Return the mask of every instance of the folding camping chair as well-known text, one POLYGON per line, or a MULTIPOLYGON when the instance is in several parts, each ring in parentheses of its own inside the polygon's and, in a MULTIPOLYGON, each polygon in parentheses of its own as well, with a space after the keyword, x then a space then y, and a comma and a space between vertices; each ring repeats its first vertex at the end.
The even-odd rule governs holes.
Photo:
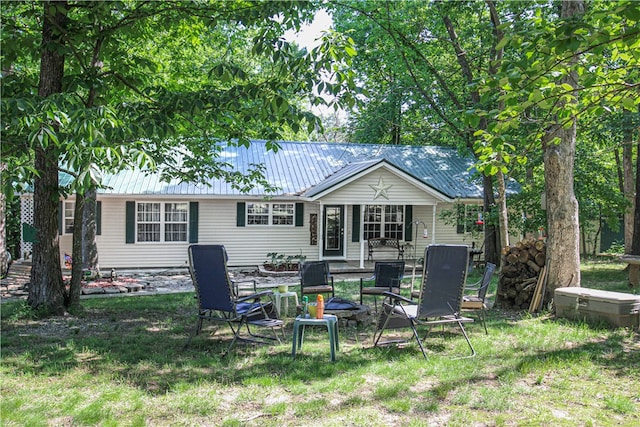
POLYGON ((373 295, 374 298, 375 309, 377 313, 377 296, 381 296, 386 291, 398 294, 400 293, 400 284, 404 275, 405 265, 405 261, 390 261, 386 262, 376 262, 374 268, 374 275, 368 279, 360 278, 360 304, 363 305, 363 295, 373 295), (374 280, 374 287, 364 287, 364 280, 374 280))
POLYGON ((326 261, 308 261, 301 264, 299 271, 301 290, 301 298, 306 294, 315 294, 330 293, 332 297, 335 296, 334 289, 334 282, 333 278, 330 274, 329 267, 329 263, 326 261))
POLYGON ((478 282, 471 284, 465 286, 465 292, 472 291, 476 293, 475 295, 463 295, 463 300, 461 306, 461 310, 466 311, 480 311, 478 316, 484 328, 486 335, 488 332, 486 325, 486 308, 487 308, 485 300, 488 288, 496 268, 495 264, 487 262, 485 265, 485 270, 482 277, 478 282))
POLYGON ((196 328, 185 346, 186 348, 194 336, 199 334, 202 328, 203 320, 227 324, 233 333, 233 338, 226 353, 230 351, 238 340, 265 343, 269 340, 275 340, 281 342, 276 330, 279 328, 284 339, 283 321, 279 319, 273 303, 270 298, 274 291, 268 290, 241 297, 236 296, 236 291, 229 277, 226 265, 228 255, 223 245, 191 245, 188 249, 190 273, 195 287, 198 301, 198 316, 196 328), (273 333, 274 337, 268 337, 251 333, 250 326, 271 328, 273 333), (240 337, 243 326, 251 338, 240 337), (266 298, 270 300, 266 302, 260 302, 266 298))
POLYGON ((379 342, 383 332, 388 329, 411 328, 414 336, 426 360, 427 356, 423 343, 418 334, 417 327, 422 326, 444 325, 449 323, 457 325, 463 334, 471 351, 470 358, 476 354, 464 327, 464 323, 473 322, 473 319, 460 316, 460 309, 468 266, 468 247, 463 245, 430 245, 425 251, 421 296, 417 303, 412 300, 391 292, 382 293, 389 299, 384 301, 374 336, 374 346, 398 342, 397 340, 393 341, 379 342))

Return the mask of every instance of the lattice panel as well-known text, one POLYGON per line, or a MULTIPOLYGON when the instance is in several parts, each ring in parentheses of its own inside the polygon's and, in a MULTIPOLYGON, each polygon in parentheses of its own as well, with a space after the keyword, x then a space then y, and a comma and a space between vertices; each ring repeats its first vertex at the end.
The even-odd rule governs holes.
POLYGON ((32 254, 33 249, 32 242, 24 242, 24 230, 22 224, 25 223, 30 225, 34 225, 34 210, 33 195, 22 195, 21 200, 21 254, 23 258, 30 258, 32 254))

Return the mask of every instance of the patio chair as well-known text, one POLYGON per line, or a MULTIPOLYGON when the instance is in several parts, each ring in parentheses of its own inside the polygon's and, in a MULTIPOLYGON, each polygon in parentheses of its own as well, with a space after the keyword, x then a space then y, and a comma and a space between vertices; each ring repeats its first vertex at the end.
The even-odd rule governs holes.
POLYGON ((330 274, 329 267, 329 263, 326 261, 306 261, 300 265, 299 271, 301 290, 301 298, 306 294, 317 294, 330 293, 332 297, 335 296, 334 289, 334 282, 333 278, 330 274))
POLYGON ((411 328, 413 335, 419 346, 425 359, 428 359, 423 343, 418 334, 417 328, 422 325, 430 328, 435 325, 456 324, 462 332, 471 351, 471 355, 466 357, 473 357, 476 353, 471 343, 464 327, 464 323, 473 322, 473 319, 460 316, 460 309, 466 277, 468 264, 468 247, 463 245, 429 245, 425 251, 422 285, 419 302, 412 300, 391 292, 382 293, 389 299, 384 301, 374 336, 374 347, 379 345, 402 342, 407 340, 379 342, 383 332, 388 329, 411 328))
POLYGON ((360 278, 360 304, 363 305, 363 295, 373 295, 374 297, 375 310, 377 313, 377 296, 381 295, 386 291, 398 294, 400 293, 400 284, 404 275, 405 265, 405 261, 390 261, 388 262, 376 262, 374 268, 374 275, 370 278, 366 279, 360 278), (374 280, 374 287, 365 287, 364 283, 365 279, 369 281, 374 280))
POLYGON ((495 264, 487 262, 485 266, 485 270, 481 279, 477 282, 465 286, 465 292, 472 291, 476 293, 473 295, 463 295, 463 298, 461 306, 462 311, 479 311, 478 317, 484 327, 486 335, 488 332, 486 325, 486 305, 485 300, 488 288, 496 268, 495 264))
POLYGON ((224 245, 192 245, 188 247, 189 268, 198 300, 198 316, 196 328, 186 344, 185 349, 189 344, 193 337, 199 334, 202 328, 203 321, 207 320, 221 324, 226 323, 230 328, 233 334, 233 338, 226 352, 228 354, 238 340, 265 343, 269 340, 281 341, 277 333, 278 327, 284 337, 283 321, 279 319, 273 303, 270 298, 274 291, 268 290, 241 297, 236 296, 236 290, 229 277, 226 265, 227 255, 224 245), (250 326, 270 328, 273 333, 273 337, 269 337, 255 334, 251 331, 250 326), (243 326, 251 338, 240 337, 243 326), (262 302, 265 298, 269 301, 262 302))

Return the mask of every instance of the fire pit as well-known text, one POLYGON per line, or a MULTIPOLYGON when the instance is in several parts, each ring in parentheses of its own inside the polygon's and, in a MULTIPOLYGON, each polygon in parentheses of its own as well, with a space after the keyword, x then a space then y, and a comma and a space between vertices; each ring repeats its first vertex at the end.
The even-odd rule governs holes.
POLYGON ((365 326, 373 323, 375 319, 369 306, 353 303, 352 307, 343 309, 331 309, 325 308, 325 313, 335 315, 338 319, 339 326, 348 326, 352 327, 359 326, 365 326))

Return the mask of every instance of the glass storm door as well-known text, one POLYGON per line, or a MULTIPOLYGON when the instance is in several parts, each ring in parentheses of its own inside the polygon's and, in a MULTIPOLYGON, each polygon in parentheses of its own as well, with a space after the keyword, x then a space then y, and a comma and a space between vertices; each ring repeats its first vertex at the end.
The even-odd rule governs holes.
POLYGON ((344 236, 344 207, 327 205, 324 209, 324 241, 323 256, 343 256, 344 254, 343 248, 344 236))

